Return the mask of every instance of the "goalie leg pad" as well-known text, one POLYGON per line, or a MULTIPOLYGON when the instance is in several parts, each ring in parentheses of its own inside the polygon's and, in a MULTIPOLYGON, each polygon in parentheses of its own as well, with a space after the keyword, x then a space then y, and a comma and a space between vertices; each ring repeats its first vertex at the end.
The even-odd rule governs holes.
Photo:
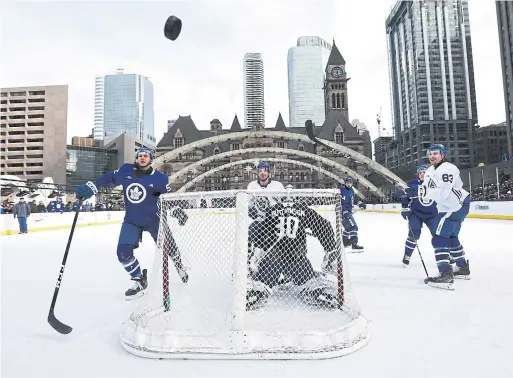
POLYGON ((253 310, 262 307, 266 303, 268 298, 272 295, 272 290, 269 286, 262 282, 258 281, 249 281, 247 290, 246 299, 246 310, 253 310))
POLYGON ((326 307, 333 308, 337 308, 339 304, 337 284, 320 276, 316 276, 305 283, 302 287, 300 294, 302 298, 307 304, 326 307))

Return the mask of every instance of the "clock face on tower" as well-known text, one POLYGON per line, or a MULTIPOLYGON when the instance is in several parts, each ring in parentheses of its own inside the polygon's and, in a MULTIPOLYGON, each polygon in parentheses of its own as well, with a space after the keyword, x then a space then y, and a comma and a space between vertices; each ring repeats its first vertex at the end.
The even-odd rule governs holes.
POLYGON ((344 71, 343 70, 341 67, 334 67, 331 71, 331 73, 332 77, 337 78, 341 78, 343 74, 344 71))

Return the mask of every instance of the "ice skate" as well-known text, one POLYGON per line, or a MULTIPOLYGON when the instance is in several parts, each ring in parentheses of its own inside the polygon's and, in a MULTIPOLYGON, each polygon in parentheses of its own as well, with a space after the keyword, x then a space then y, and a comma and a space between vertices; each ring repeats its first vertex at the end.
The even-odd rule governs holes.
POLYGON ((450 290, 454 290, 453 283, 454 285, 454 276, 452 271, 449 271, 442 273, 435 277, 429 277, 427 280, 427 284, 430 286, 441 289, 450 290))
POLYGON ((410 257, 406 255, 404 255, 402 262, 403 265, 401 265, 405 268, 409 266, 410 261, 410 257))
POLYGON ((350 253, 360 253, 364 252, 364 247, 358 245, 358 237, 352 237, 350 241, 351 243, 351 249, 346 252, 350 253))
POLYGON ((148 270, 144 269, 142 270, 142 274, 140 277, 136 278, 132 278, 133 281, 135 281, 132 287, 125 292, 125 297, 127 301, 135 299, 142 296, 146 293, 146 291, 148 284, 147 275, 147 271, 148 270))
POLYGON ((456 266, 454 269, 454 278, 458 279, 462 279, 469 280, 471 279, 469 266, 469 262, 470 261, 466 260, 465 266, 461 267, 456 266))

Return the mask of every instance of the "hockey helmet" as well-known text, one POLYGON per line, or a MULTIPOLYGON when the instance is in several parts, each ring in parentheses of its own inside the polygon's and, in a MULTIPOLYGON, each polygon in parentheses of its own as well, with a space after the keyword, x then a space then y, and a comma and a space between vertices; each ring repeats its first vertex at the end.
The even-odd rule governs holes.
POLYGON ((447 151, 446 147, 442 144, 432 144, 427 150, 427 155, 429 158, 430 152, 438 151, 441 155, 447 155, 447 151))
POLYGON ((348 177, 344 178, 344 184, 354 184, 354 181, 352 177, 348 177))
POLYGON ((260 171, 262 169, 267 170, 265 171, 270 172, 270 164, 268 162, 262 161, 263 162, 259 162, 259 164, 257 166, 257 170, 260 171))
POLYGON ((140 153, 148 153, 150 155, 150 159, 153 160, 154 158, 154 152, 148 148, 143 146, 144 147, 140 147, 136 152, 135 158, 137 159, 140 153))
POLYGON ((417 173, 424 172, 429 168, 429 165, 427 164, 423 164, 418 166, 417 167, 416 171, 417 173))

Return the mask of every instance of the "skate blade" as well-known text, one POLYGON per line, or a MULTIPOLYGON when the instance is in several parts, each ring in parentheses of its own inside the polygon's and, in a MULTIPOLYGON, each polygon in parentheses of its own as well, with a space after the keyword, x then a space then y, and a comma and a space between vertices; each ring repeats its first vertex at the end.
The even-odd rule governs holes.
POLYGON ((403 262, 402 267, 404 268, 408 268, 409 266, 409 264, 404 264, 403 262))
POLYGON ((453 284, 444 283, 440 283, 428 282, 427 284, 432 287, 435 288, 445 290, 454 291, 455 289, 453 286, 453 284))
POLYGON ((364 251, 364 249, 359 250, 355 250, 351 249, 347 251, 346 252, 346 253, 350 253, 355 254, 363 253, 364 251))
POLYGON ((143 290, 132 296, 125 296, 126 301, 131 301, 135 299, 139 298, 145 295, 146 294, 146 290, 143 290))
POLYGON ((465 280, 471 280, 471 276, 469 275, 465 276, 454 276, 454 279, 465 280))

